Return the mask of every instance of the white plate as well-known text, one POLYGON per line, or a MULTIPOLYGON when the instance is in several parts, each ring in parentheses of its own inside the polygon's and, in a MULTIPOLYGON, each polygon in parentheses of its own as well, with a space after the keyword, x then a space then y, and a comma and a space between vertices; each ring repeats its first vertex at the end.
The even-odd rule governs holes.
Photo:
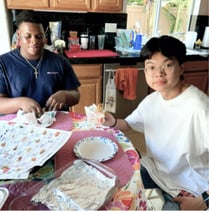
POLYGON ((73 149, 76 156, 82 159, 87 159, 96 160, 100 162, 108 160, 114 157, 118 150, 118 146, 112 140, 105 137, 99 136, 90 136, 92 137, 87 137, 79 141, 74 145, 74 149, 73 149))

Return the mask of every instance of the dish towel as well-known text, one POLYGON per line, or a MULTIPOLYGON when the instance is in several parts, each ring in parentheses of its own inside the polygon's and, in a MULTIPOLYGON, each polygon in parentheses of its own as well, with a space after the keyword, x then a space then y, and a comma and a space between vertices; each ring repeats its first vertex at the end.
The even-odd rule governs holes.
POLYGON ((136 98, 136 91, 138 79, 138 69, 136 68, 119 68, 116 70, 115 77, 115 85, 117 89, 123 92, 123 98, 126 99, 131 100, 135 100, 136 98))

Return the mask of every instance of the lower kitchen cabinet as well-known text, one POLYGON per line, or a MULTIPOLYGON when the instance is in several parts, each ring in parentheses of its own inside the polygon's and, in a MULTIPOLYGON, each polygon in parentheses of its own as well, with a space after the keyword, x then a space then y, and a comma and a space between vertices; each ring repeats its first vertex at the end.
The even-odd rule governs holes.
POLYGON ((208 82, 209 78, 209 62, 207 61, 189 61, 184 64, 184 79, 185 83, 192 84, 196 86, 204 92, 209 95, 209 86, 208 82))
POLYGON ((79 104, 76 105, 72 107, 72 111, 80 113, 85 114, 84 106, 88 106, 94 104, 98 104, 102 102, 102 64, 76 64, 72 66, 77 76, 80 81, 81 85, 79 88, 80 94, 80 99, 79 104))

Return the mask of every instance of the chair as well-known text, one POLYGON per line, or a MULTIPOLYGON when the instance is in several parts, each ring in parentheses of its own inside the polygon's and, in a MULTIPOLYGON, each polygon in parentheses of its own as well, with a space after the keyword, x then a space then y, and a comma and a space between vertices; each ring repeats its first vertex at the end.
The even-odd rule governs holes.
POLYGON ((158 211, 163 209, 162 208, 164 203, 164 198, 160 189, 156 188, 154 189, 145 189, 145 195, 147 199, 147 210, 152 211, 150 210, 154 210, 158 211))

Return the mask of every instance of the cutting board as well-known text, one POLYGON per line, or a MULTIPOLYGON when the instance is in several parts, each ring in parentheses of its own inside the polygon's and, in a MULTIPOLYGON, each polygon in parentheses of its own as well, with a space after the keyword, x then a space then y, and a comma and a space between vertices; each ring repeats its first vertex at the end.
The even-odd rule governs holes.
POLYGON ((65 55, 69 58, 89 58, 106 57, 117 57, 118 55, 117 53, 110 50, 81 50, 77 52, 72 52, 69 50, 65 50, 65 55))

